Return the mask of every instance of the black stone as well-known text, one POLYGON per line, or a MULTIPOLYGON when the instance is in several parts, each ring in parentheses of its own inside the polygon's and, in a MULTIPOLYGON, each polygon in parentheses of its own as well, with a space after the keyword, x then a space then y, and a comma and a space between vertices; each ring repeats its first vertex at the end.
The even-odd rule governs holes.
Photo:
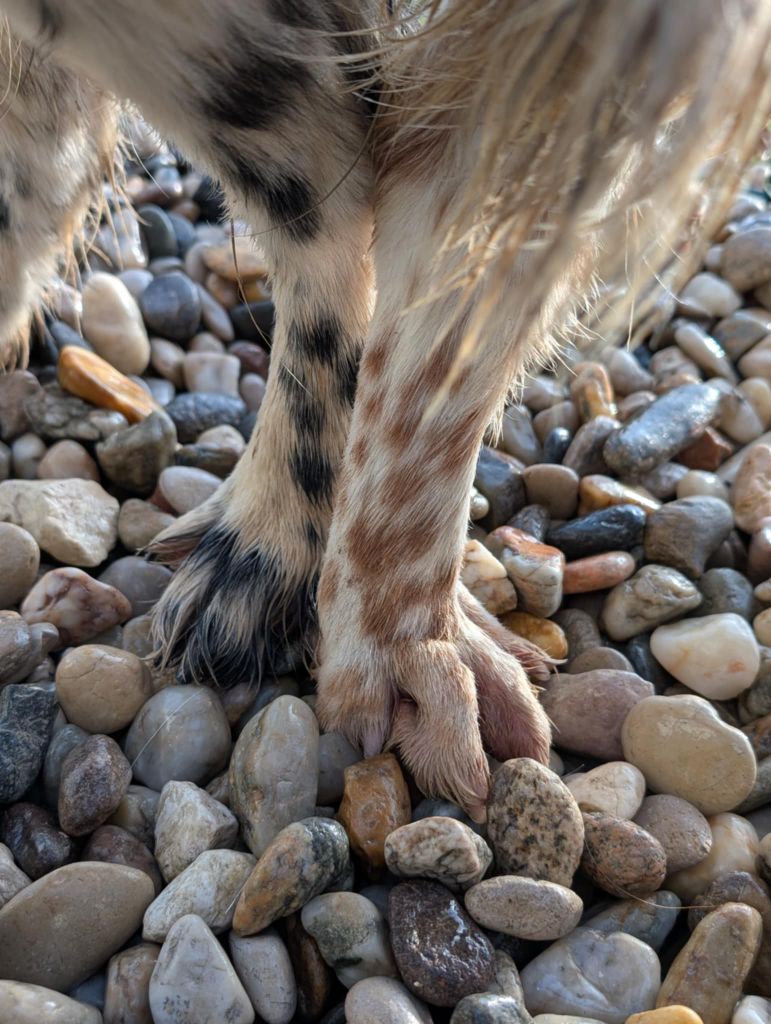
POLYGON ((709 385, 693 383, 680 386, 668 392, 645 408, 640 414, 607 439, 603 449, 604 460, 620 477, 640 476, 676 455, 703 434, 719 415, 721 393, 709 385))
POLYGON ((9 684, 0 691, 0 803, 10 803, 18 800, 32 784, 40 771, 52 733, 54 721, 58 707, 54 684, 30 685, 9 684))
POLYGON ((142 205, 137 210, 137 214, 140 233, 148 255, 151 260, 167 257, 176 257, 178 253, 178 246, 174 227, 168 214, 158 206, 153 204, 142 205))
POLYGON ((723 613, 735 613, 750 621, 760 609, 755 598, 752 585, 743 574, 731 568, 713 568, 704 573, 697 585, 704 598, 702 605, 693 613, 699 617, 723 613))
POLYGON ((148 329, 152 333, 176 342, 186 342, 195 334, 199 327, 201 316, 201 298, 195 283, 178 270, 155 278, 142 293, 139 300, 140 308, 148 329))
POLYGON ((547 543, 559 548, 569 561, 609 551, 629 550, 642 542, 646 521, 646 513, 636 505, 623 504, 596 511, 566 523, 551 527, 546 534, 547 543))
MULTIPOLYGON (((676 683, 675 679, 660 665, 651 652, 649 634, 639 634, 628 641, 623 650, 626 656, 631 663, 635 672, 642 678, 652 683, 657 694, 661 694, 668 688, 676 683)), ((700 614, 699 608, 696 614, 700 614)))
POLYGON ((184 256, 188 249, 197 242, 197 235, 194 226, 187 218, 169 211, 166 215, 171 223, 175 236, 177 247, 177 255, 184 256))
POLYGON ((76 859, 77 847, 75 841, 56 826, 53 814, 44 808, 28 803, 18 803, 7 809, 0 820, 0 839, 9 849, 19 867, 33 880, 37 879, 63 865, 76 859))
POLYGON ((264 344, 271 339, 275 318, 275 308, 271 299, 234 306, 229 312, 236 336, 240 339, 264 344))
POLYGON ((508 525, 521 530, 540 541, 544 540, 550 524, 550 513, 545 507, 537 504, 526 506, 517 513, 510 521, 508 525))
POLYGON ((258 411, 248 411, 238 424, 237 427, 243 438, 248 442, 256 424, 259 415, 258 411))
POLYGON ((240 398, 216 393, 200 392, 180 394, 165 407, 165 411, 175 424, 179 441, 184 444, 194 442, 200 433, 215 426, 226 424, 238 427, 246 412, 246 405, 240 398))
POLYGON ((550 464, 561 464, 565 454, 570 446, 573 436, 571 431, 565 427, 554 427, 547 435, 543 445, 543 462, 550 464))
POLYGON ((520 472, 508 457, 487 446, 482 446, 478 459, 474 483, 477 488, 490 502, 490 512, 480 523, 488 531, 507 523, 525 504, 525 488, 520 472))
POLYGON ((73 346, 82 348, 88 351, 93 351, 92 347, 79 332, 76 331, 63 321, 57 320, 52 320, 47 326, 48 331, 59 353, 65 346, 73 346))

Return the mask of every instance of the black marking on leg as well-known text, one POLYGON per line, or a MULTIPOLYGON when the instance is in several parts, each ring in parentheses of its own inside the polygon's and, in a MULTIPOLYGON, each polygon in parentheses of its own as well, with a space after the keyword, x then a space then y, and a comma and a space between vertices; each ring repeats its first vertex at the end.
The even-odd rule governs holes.
POLYGON ((278 21, 296 28, 320 30, 328 27, 328 23, 323 5, 316 0, 270 0, 269 9, 271 16, 278 21))
POLYGON ((303 176, 286 169, 282 169, 268 160, 260 160, 259 167, 241 152, 231 147, 224 147, 220 141, 219 147, 224 154, 226 172, 248 200, 263 206, 277 228, 281 229, 292 241, 305 242, 315 239, 321 225, 321 215, 318 206, 319 198, 315 190, 303 176))
POLYGON ((61 31, 63 24, 63 19, 61 13, 55 9, 49 0, 38 0, 40 24, 39 34, 48 42, 52 42, 61 31))
POLYGON ((0 195, 0 231, 5 231, 9 229, 11 222, 11 215, 10 206, 3 196, 0 195))
POLYGON ((248 27, 231 29, 216 51, 204 56, 205 84, 201 102, 205 114, 219 125, 227 125, 234 128, 264 130, 272 128, 279 115, 290 112, 296 101, 313 83, 312 70, 309 63, 278 55, 248 38, 248 27))
POLYGON ((319 450, 311 438, 301 438, 297 449, 290 459, 290 472, 295 483, 314 504, 331 501, 334 475, 331 464, 325 455, 319 450))
POLYGON ((292 375, 285 365, 281 364, 277 375, 279 383, 286 396, 287 409, 299 436, 302 439, 308 438, 315 442, 318 438, 325 424, 326 416, 323 398, 317 396, 309 390, 300 376, 292 375))
POLYGON ((326 365, 331 365, 338 352, 342 337, 342 330, 339 320, 333 315, 317 317, 311 325, 302 325, 293 322, 289 325, 288 334, 288 341, 291 352, 303 359, 315 359, 326 365))
POLYGON ((338 362, 338 382, 342 402, 352 408, 354 404, 358 379, 360 352, 349 352, 342 353, 338 362))

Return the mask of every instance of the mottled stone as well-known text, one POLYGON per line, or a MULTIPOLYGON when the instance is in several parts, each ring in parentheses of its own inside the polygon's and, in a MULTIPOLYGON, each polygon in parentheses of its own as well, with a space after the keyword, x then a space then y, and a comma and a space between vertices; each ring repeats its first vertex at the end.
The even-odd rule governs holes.
POLYGON ((128 867, 108 863, 85 862, 61 867, 28 886, 0 911, 0 977, 67 990, 90 975, 127 941, 137 928, 153 894, 153 885, 145 873, 128 867))
POLYGON ((480 993, 464 997, 457 1005, 450 1019, 450 1024, 530 1024, 532 1019, 516 1000, 510 997, 487 993, 480 993))
POLYGON ((635 817, 635 822, 657 839, 664 849, 667 860, 667 870, 670 874, 699 863, 709 854, 712 844, 712 834, 707 820, 699 810, 687 801, 679 797, 667 794, 647 796, 635 817))
POLYGON ((482 927, 523 939, 542 941, 556 940, 571 932, 578 924, 584 908, 579 896, 569 889, 551 882, 512 875, 502 875, 478 883, 467 891, 464 898, 466 909, 475 921, 482 927))
POLYGON ((566 886, 570 885, 583 851, 584 827, 580 811, 571 793, 558 776, 533 760, 522 758, 505 762, 493 773, 488 808, 488 835, 495 854, 498 869, 507 873, 551 881, 566 886))
POLYGON ((53 816, 49 811, 28 803, 16 803, 5 811, 0 821, 0 839, 6 844, 20 868, 34 880, 75 859, 77 850, 74 841, 55 825, 53 816))
POLYGON ((250 854, 229 850, 207 850, 200 854, 191 864, 175 877, 146 910, 143 923, 143 938, 148 941, 163 942, 175 922, 186 915, 194 914, 201 918, 216 935, 230 928, 239 894, 254 865, 254 859, 250 854))
POLYGON ((238 738, 230 763, 230 806, 241 824, 245 841, 256 857, 260 857, 284 826, 313 815, 317 790, 318 758, 318 721, 306 704, 297 697, 280 696, 248 722, 238 738))
POLYGON ((156 944, 142 943, 116 954, 110 959, 107 972, 106 988, 103 1014, 104 1024, 153 1024, 149 1002, 149 989, 150 979, 157 960, 160 949, 156 944))
POLYGON ((328 1001, 335 979, 334 975, 322 957, 315 941, 302 927, 299 914, 295 914, 287 918, 284 925, 284 936, 297 984, 297 1009, 300 1020, 313 1021, 318 1019, 328 1001))
POLYGON ((392 891, 389 897, 392 947, 395 959, 402 977, 409 990, 432 1005, 453 1006, 464 996, 487 989, 494 976, 493 948, 483 932, 475 925, 449 890, 435 882, 412 881, 400 883, 392 891))
POLYGON ((417 1000, 402 983, 392 978, 369 978, 361 981, 351 988, 346 998, 344 1011, 347 1024, 431 1024, 432 1018, 424 1004, 417 1000))
POLYGON ((129 425, 126 417, 119 412, 95 408, 81 399, 62 390, 58 385, 50 384, 41 389, 29 398, 25 407, 33 430, 40 436, 48 440, 68 438, 84 441, 98 441, 129 425))
POLYGON ((59 646, 81 644, 129 618, 131 614, 131 606, 126 597, 113 587, 98 581, 80 569, 63 567, 46 572, 29 592, 21 607, 22 616, 30 623, 50 622, 57 628, 59 636, 59 646))
POLYGON ((314 938, 325 961, 335 972, 339 981, 348 988, 367 977, 397 977, 397 971, 389 944, 385 921, 376 906, 362 895, 352 892, 338 892, 317 896, 304 906, 301 917, 303 927, 314 938))
POLYGON ((96 1008, 70 998, 49 988, 15 981, 0 981, 0 1019, 17 1024, 102 1024, 102 1016, 96 1008))
POLYGON ((673 567, 691 578, 696 578, 702 575, 709 557, 727 538, 733 526, 733 517, 726 501, 710 497, 687 497, 667 504, 649 516, 645 531, 645 554, 648 561, 673 567))
POLYGON ((175 424, 179 441, 184 444, 194 442, 200 433, 210 428, 224 424, 238 426, 246 412, 245 402, 233 396, 196 392, 179 395, 164 408, 175 424))
POLYGON ((47 654, 56 647, 59 641, 59 635, 55 626, 48 622, 30 625, 18 613, 11 611, 0 611, 0 685, 20 682, 28 677, 45 659, 47 654))
POLYGON ((153 883, 155 895, 159 894, 163 886, 163 880, 156 861, 148 848, 126 830, 113 825, 102 825, 90 837, 84 848, 80 859, 86 861, 97 861, 124 865, 143 871, 153 883))
POLYGON ((608 892, 619 897, 648 895, 660 887, 666 875, 666 855, 660 843, 640 826, 630 821, 599 813, 591 813, 584 816, 585 834, 585 845, 581 865, 582 869, 596 885, 608 892))
POLYGON ((713 814, 735 808, 751 791, 756 775, 755 757, 748 739, 737 729, 721 721, 714 708, 701 697, 685 695, 669 697, 650 696, 631 709, 622 728, 623 757, 643 772, 649 789, 656 793, 672 794, 687 800, 704 814, 713 814))
POLYGON ((177 441, 176 430, 172 421, 164 412, 154 412, 141 422, 124 430, 118 431, 96 446, 96 453, 101 467, 109 479, 118 484, 124 489, 143 496, 151 494, 162 471, 172 464, 177 441))
POLYGON ((238 822, 230 810, 192 782, 182 781, 169 781, 163 786, 155 817, 155 853, 164 879, 169 882, 182 872, 203 852, 210 849, 230 848, 235 841, 238 831, 238 822))
POLYGON ((751 907, 735 903, 727 903, 713 911, 698 924, 690 938, 672 964, 663 982, 655 1005, 661 1007, 674 1004, 683 1004, 698 1012, 705 1024, 728 1024, 735 1005, 742 992, 744 982, 752 967, 760 942, 762 924, 760 914, 751 907))
POLYGON ((517 607, 517 594, 502 563, 485 547, 477 540, 470 539, 466 541, 460 580, 491 614, 499 615, 517 607))
POLYGON ((440 882, 452 889, 466 888, 480 882, 492 862, 492 852, 483 839, 464 823, 449 817, 436 816, 424 818, 396 829, 387 836, 384 849, 386 865, 391 873, 399 877, 423 877, 440 882))
POLYGON ((72 480, 32 481, 10 480, 0 484, 0 520, 11 522, 29 531, 43 551, 55 558, 70 565, 95 566, 103 562, 116 543, 117 535, 118 502, 93 481, 72 480))
POLYGON ((350 870, 349 844, 345 831, 337 822, 326 818, 310 817, 283 828, 267 847, 244 885, 235 912, 233 926, 236 933, 246 935, 260 932, 278 919, 299 910, 315 897, 329 889, 350 870))
POLYGON ((288 1024, 293 1019, 297 1003, 297 988, 290 959, 285 944, 272 928, 257 936, 245 937, 230 933, 229 946, 232 963, 260 1019, 267 1024, 288 1024))
POLYGON ((687 619, 681 622, 659 626, 651 635, 651 650, 656 658, 675 678, 703 696, 715 700, 732 699, 748 688, 756 678, 760 664, 758 644, 748 623, 737 614, 727 613, 687 619))
POLYGON ((617 641, 626 640, 672 619, 680 617, 701 604, 702 598, 698 588, 679 572, 668 567, 657 565, 645 565, 629 579, 617 585, 606 597, 601 614, 604 627, 610 638, 617 641))
POLYGON ((488 546, 500 560, 517 591, 518 605, 522 610, 541 617, 548 617, 558 610, 562 599, 562 582, 565 563, 564 557, 558 549, 539 543, 523 532, 508 526, 502 526, 491 533, 487 541, 488 546))
POLYGON ((56 697, 51 685, 11 684, 0 689, 0 803, 11 803, 20 799, 39 773, 52 732, 57 709, 56 697))
POLYGON ((125 752, 132 764, 135 779, 159 792, 168 780, 189 781, 198 784, 207 782, 225 766, 231 749, 230 728, 219 698, 208 688, 187 686, 170 686, 157 693, 144 704, 131 726, 125 741, 125 752))
POLYGON ((117 808, 126 792, 131 781, 131 767, 115 741, 109 737, 98 735, 89 737, 68 753, 62 764, 58 798, 58 816, 63 830, 74 837, 88 834, 109 818, 117 808))
POLYGON ((129 652, 99 644, 93 644, 74 648, 66 652, 56 669, 56 691, 58 700, 69 721, 92 733, 113 733, 128 725, 152 693, 149 675, 140 659, 129 652))
POLYGON ((253 1024, 255 1015, 247 994, 226 954, 204 921, 192 913, 178 919, 170 930, 152 973, 149 989, 149 1002, 154 1024, 202 1024, 206 1022, 226 1022, 230 1024, 253 1024))
POLYGON ((623 1024, 631 1013, 653 1008, 660 985, 660 968, 658 958, 651 948, 631 935, 618 932, 605 935, 587 928, 579 928, 570 935, 553 944, 529 963, 520 973, 529 1013, 565 1014, 599 1020, 607 1024, 623 1024))
POLYGON ((83 306, 82 329, 84 335, 96 352, 120 372, 126 374, 141 374, 147 367, 150 355, 149 342, 137 304, 123 282, 111 274, 97 272, 90 275, 83 289, 83 306))
POLYGON ((550 677, 541 695, 542 706, 553 724, 555 745, 566 750, 603 760, 621 760, 623 756, 621 730, 628 713, 638 703, 654 694, 654 686, 634 673, 609 669, 600 669, 582 673, 556 674, 550 677))
POLYGON ((754 875, 757 870, 759 845, 757 833, 750 822, 737 814, 723 813, 709 818, 712 840, 709 854, 693 866, 670 875, 666 885, 686 902, 690 903, 700 894, 706 891, 717 878, 736 872, 747 872, 754 875))
POLYGON ((349 766, 344 773, 345 784, 343 796, 338 813, 338 818, 345 828, 353 851, 371 869, 378 870, 385 865, 384 843, 388 835, 396 829, 410 822, 410 801, 407 786, 396 759, 392 754, 382 754, 349 766))
POLYGON ((603 764, 587 772, 566 777, 564 780, 583 812, 599 812, 623 819, 633 819, 638 811, 645 795, 645 780, 641 772, 633 766, 623 761, 617 761, 603 764))

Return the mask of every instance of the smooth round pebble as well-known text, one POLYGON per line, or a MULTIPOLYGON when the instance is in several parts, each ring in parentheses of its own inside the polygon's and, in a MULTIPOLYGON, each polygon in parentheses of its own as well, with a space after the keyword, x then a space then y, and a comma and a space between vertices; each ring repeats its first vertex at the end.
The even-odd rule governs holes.
POLYGON ((155 854, 162 874, 167 883, 171 881, 193 862, 203 852, 210 849, 231 848, 238 834, 238 822, 230 810, 192 782, 186 781, 169 781, 163 786, 155 815, 155 854))
POLYGON ((689 802, 677 796, 661 794, 646 797, 634 818, 635 822, 657 839, 664 849, 667 860, 667 870, 669 874, 694 866, 704 860, 712 846, 712 833, 708 821, 700 811, 689 802))
POLYGON ((129 652, 99 644, 91 644, 69 649, 61 659, 56 669, 56 686, 57 698, 69 722, 91 733, 113 733, 128 725, 152 693, 152 687, 148 673, 139 658, 129 652))
POLYGON ((666 874, 666 855, 660 843, 640 826, 631 821, 613 817, 607 814, 593 813, 584 816, 585 832, 585 848, 581 863, 582 870, 597 886, 618 897, 648 895, 661 887, 666 874))
POLYGON ((492 862, 493 854, 486 842, 464 823, 449 817, 436 816, 424 818, 396 829, 387 836, 384 849, 385 863, 391 873, 399 877, 422 877, 441 882, 451 888, 465 888, 481 881, 492 862))
POLYGON ((359 982, 350 989, 345 1001, 345 1019, 348 1024, 431 1024, 432 1018, 426 1007, 416 999, 402 983, 392 978, 369 978, 359 982))
POLYGON ((288 1024, 293 1019, 297 1003, 297 988, 290 958, 284 943, 274 929, 267 929, 261 935, 245 937, 230 933, 229 946, 231 960, 240 980, 261 1020, 268 1024, 288 1024))
POLYGON ((103 1015, 105 1024, 152 1024, 149 1002, 149 983, 160 949, 156 944, 140 943, 114 955, 108 963, 103 1015))
POLYGON ((119 278, 107 273, 97 272, 90 275, 83 289, 83 308, 82 327, 84 336, 100 356, 122 373, 129 375, 143 373, 149 363, 150 345, 138 306, 125 284, 119 278))
POLYGON ((12 981, 0 980, 0 1020, 9 1024, 102 1024, 102 1016, 96 1008, 74 1000, 63 994, 41 986, 12 981))
POLYGON ((368 977, 397 977, 398 973, 389 942, 385 920, 373 902, 356 892, 335 892, 317 896, 303 907, 301 915, 302 926, 314 939, 324 960, 334 971, 339 981, 347 988, 368 977))
POLYGON ((757 833, 751 823, 741 816, 723 812, 708 819, 712 840, 708 855, 692 866, 669 875, 667 879, 667 886, 685 902, 690 901, 706 890, 715 879, 732 872, 745 871, 751 874, 756 874, 759 845, 757 833))
POLYGON ((186 466, 170 466, 162 471, 159 478, 159 488, 165 500, 179 514, 184 514, 203 504, 219 487, 222 481, 217 476, 204 470, 186 466))
POLYGON ((643 800, 646 786, 644 777, 638 769, 626 762, 619 761, 606 763, 585 773, 566 777, 564 781, 576 800, 580 809, 585 812, 600 812, 624 819, 633 819, 643 800))
POLYGON ((556 940, 568 934, 577 926, 583 911, 583 904, 579 896, 571 890, 551 882, 510 875, 502 875, 477 883, 466 892, 464 900, 467 911, 482 927, 524 939, 540 941, 556 940))
POLYGON ((732 699, 748 688, 756 678, 760 664, 758 642, 749 624, 734 612, 687 619, 680 622, 660 626, 652 632, 650 641, 651 651, 662 666, 682 683, 703 696, 715 700, 732 699))

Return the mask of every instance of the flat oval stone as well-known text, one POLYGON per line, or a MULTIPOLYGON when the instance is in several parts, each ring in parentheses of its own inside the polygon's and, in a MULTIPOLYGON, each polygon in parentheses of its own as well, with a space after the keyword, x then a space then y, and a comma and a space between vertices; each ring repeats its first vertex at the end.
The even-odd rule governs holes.
POLYGON ((15 981, 0 981, 0 1020, 21 1024, 96 1024, 102 1024, 102 1016, 96 1008, 77 1001, 51 989, 15 981))
POLYGON ((507 873, 551 881, 569 887, 580 860, 583 850, 584 826, 580 811, 571 793, 557 775, 531 759, 521 758, 505 762, 492 775, 488 807, 488 836, 494 851, 498 868, 507 873))
POLYGON ((712 833, 707 820, 699 810, 687 801, 677 796, 662 794, 646 797, 633 820, 657 839, 664 849, 667 860, 667 872, 671 874, 699 863, 709 854, 712 844, 712 833))
POLYGON ((541 941, 556 940, 571 932, 578 924, 583 911, 583 904, 579 896, 568 888, 551 882, 510 875, 503 875, 480 882, 469 889, 464 896, 465 907, 477 923, 486 928, 523 939, 541 941))
POLYGON ((231 848, 238 834, 238 822, 230 810, 192 782, 184 781, 168 781, 162 789, 155 818, 155 853, 161 871, 166 882, 170 882, 194 861, 203 852, 210 849, 231 848))
POLYGON ((622 727, 623 757, 643 772, 649 789, 656 793, 666 793, 685 798, 704 814, 714 814, 737 807, 752 789, 756 774, 756 762, 749 740, 738 730, 723 722, 709 703, 701 697, 686 695, 669 697, 650 696, 631 709, 622 727))
POLYGON ((381 754, 347 767, 344 772, 345 783, 343 796, 338 813, 338 819, 345 828, 353 851, 368 867, 378 870, 385 865, 385 843, 387 836, 400 827, 410 822, 411 809, 408 789, 397 760, 392 754, 381 754))
POLYGON ((660 843, 640 826, 630 821, 599 813, 592 813, 584 816, 585 834, 585 845, 581 868, 597 886, 618 897, 647 895, 659 889, 666 875, 666 855, 660 843))
POLYGON ((611 588, 624 581, 634 573, 636 566, 635 558, 626 552, 608 552, 567 563, 563 578, 563 593, 568 595, 585 593, 611 588))
POLYGON ((10 684, 0 689, 0 803, 10 803, 19 800, 34 781, 41 768, 51 736, 57 711, 56 697, 52 687, 29 684, 20 685, 10 684))
POLYGON ((69 721, 92 733, 113 733, 128 725, 145 702, 153 694, 150 678, 139 658, 129 652, 96 644, 77 647, 66 652, 57 666, 56 677, 57 698, 69 721))
POLYGON ((79 836, 88 834, 107 820, 116 809, 128 788, 132 778, 131 767, 117 743, 108 736, 97 735, 89 737, 67 754, 62 765, 58 799, 58 815, 62 829, 70 835, 79 836))
POLYGON ((598 669, 588 672, 553 675, 548 681, 541 695, 542 705, 554 727, 554 744, 560 748, 576 753, 605 760, 620 760, 623 756, 621 736, 623 724, 632 707, 654 694, 654 686, 634 673, 607 669, 598 669))
POLYGON ((449 890, 435 882, 413 881, 398 884, 391 892, 389 899, 392 948, 400 973, 408 989, 432 1005, 453 1007, 463 996, 486 990, 494 977, 493 947, 484 934, 470 918, 449 890))
POLYGON ((142 374, 148 365, 150 352, 148 339, 137 304, 123 282, 111 274, 97 272, 90 275, 83 289, 83 311, 82 324, 83 334, 97 353, 120 372, 126 374, 142 374))
POLYGON ((188 466, 170 466, 161 473, 159 480, 159 489, 166 502, 177 514, 184 514, 203 504, 219 488, 221 481, 217 476, 204 470, 188 466))
POLYGON ((154 1024, 201 1024, 206 1021, 234 1024, 253 1024, 255 1015, 247 994, 221 945, 201 918, 191 914, 181 918, 173 925, 161 950, 150 980, 149 1002, 154 1024))
POLYGON ((583 812, 599 812, 623 819, 632 819, 638 811, 643 800, 646 786, 644 777, 640 770, 622 760, 601 765, 585 773, 566 777, 564 780, 583 812))
POLYGON ((196 333, 201 319, 201 298, 194 282, 181 272, 174 271, 155 278, 142 293, 139 300, 139 306, 147 328, 152 333, 176 342, 186 342, 196 333))
POLYGON ((630 935, 618 932, 605 935, 587 928, 579 928, 570 935, 556 942, 528 963, 520 974, 529 1013, 566 1014, 600 1020, 608 1024, 623 1024, 631 1013, 653 1008, 660 985, 660 967, 658 957, 649 946, 630 935))
POLYGON ((440 882, 452 889, 465 888, 480 882, 492 862, 492 852, 483 839, 464 823, 449 817, 430 816, 398 828, 387 836, 384 849, 386 865, 391 873, 399 877, 424 877, 440 882))
POLYGON ((348 840, 342 825, 330 819, 311 817, 283 828, 265 850, 245 884, 238 901, 233 922, 234 931, 241 936, 261 931, 278 919, 299 910, 315 897, 332 887, 351 869, 348 840))
POLYGON ((290 959, 285 945, 274 929, 267 929, 260 935, 244 937, 231 932, 229 939, 230 956, 237 974, 261 1020, 268 1024, 290 1024, 294 1016, 297 1003, 297 988, 290 959))
POLYGON ((373 902, 354 892, 337 892, 317 896, 303 907, 301 918, 303 928, 314 938, 325 961, 335 972, 339 981, 348 988, 367 977, 397 977, 397 971, 389 943, 385 920, 373 902))
POLYGON ((153 897, 153 885, 147 875, 133 868, 107 863, 85 862, 61 867, 28 886, 0 911, 0 974, 2 978, 68 990, 89 976, 126 942, 138 927, 145 909, 153 897))
POLYGON ((108 965, 103 1013, 105 1024, 152 1024, 149 1002, 149 989, 150 979, 160 951, 160 946, 148 943, 141 943, 114 955, 110 960, 108 965))
POLYGON ((673 962, 662 984, 657 1000, 657 1006, 663 1007, 669 1004, 684 1004, 699 1013, 705 1024, 719 1024, 730 1019, 734 1007, 742 992, 744 983, 751 969, 761 941, 762 921, 759 912, 744 904, 726 903, 708 914, 696 927, 690 938, 673 962))
POLYGON ((77 857, 77 849, 74 841, 56 826, 53 815, 45 809, 28 803, 16 803, 7 809, 0 819, 0 837, 10 850, 16 863, 31 879, 37 879, 77 857))
POLYGON ((230 763, 230 806, 241 824, 245 841, 256 857, 260 858, 271 842, 286 825, 313 815, 317 790, 319 726, 315 715, 303 701, 296 697, 280 696, 248 722, 237 740, 230 763))
POLYGON ((610 638, 616 641, 628 640, 674 618, 678 618, 702 604, 702 597, 697 587, 681 573, 668 567, 656 565, 645 565, 629 579, 615 586, 607 596, 602 608, 601 617, 605 630, 610 638))
POLYGON ((212 691, 203 687, 183 686, 170 686, 157 693, 144 704, 131 726, 125 741, 125 752, 132 765, 135 779, 160 792, 166 782, 173 780, 206 783, 226 765, 231 747, 230 727, 220 701, 212 691))
POLYGON ((707 856, 693 866, 670 875, 666 885, 685 901, 690 902, 709 888, 715 880, 736 872, 746 872, 754 875, 758 869, 759 842, 754 826, 745 818, 736 814, 725 813, 715 815, 708 820, 712 837, 711 847, 707 856))
POLYGON ((94 579, 82 570, 74 567, 61 567, 45 573, 31 589, 22 605, 21 611, 28 623, 49 622, 56 626, 59 633, 60 646, 82 644, 129 618, 131 614, 131 605, 127 598, 112 586, 94 579))
POLYGON ((227 395, 196 392, 179 395, 165 407, 165 411, 175 424, 179 442, 183 444, 193 443, 203 431, 224 424, 228 424, 237 427, 247 411, 245 403, 239 398, 227 395))
POLYGON ((163 880, 155 859, 147 847, 127 831, 113 825, 103 825, 95 830, 84 847, 80 859, 88 861, 99 861, 129 866, 145 872, 153 883, 156 897, 163 887, 163 880))
POLYGON ((554 525, 547 531, 546 538, 548 543, 560 549, 568 559, 578 559, 615 550, 628 551, 642 542, 646 519, 646 515, 643 509, 633 504, 617 504, 582 516, 569 522, 554 525))
POLYGON ((359 982, 350 989, 345 1001, 345 1019, 348 1024, 431 1024, 432 1018, 426 1007, 414 997, 402 983, 392 978, 369 978, 359 982))
POLYGON ((57 367, 57 379, 64 390, 100 408, 122 414, 129 423, 136 423, 159 410, 159 404, 153 396, 133 379, 121 372, 97 354, 75 345, 67 345, 61 350, 57 367))
POLYGON ((723 243, 721 255, 720 270, 723 277, 738 291, 749 291, 769 281, 768 262, 771 245, 771 229, 762 223, 737 232, 723 243))
POLYGON ((195 914, 217 935, 230 927, 238 896, 254 865, 254 859, 250 854, 229 850, 208 850, 199 855, 193 863, 175 877, 146 910, 143 922, 143 937, 146 941, 163 942, 174 924, 186 915, 195 914))
POLYGON ((715 700, 731 700, 752 685, 760 666, 760 655, 757 641, 749 624, 740 615, 725 613, 687 619, 681 622, 659 626, 651 635, 651 651, 662 666, 682 683, 703 696, 715 700))

